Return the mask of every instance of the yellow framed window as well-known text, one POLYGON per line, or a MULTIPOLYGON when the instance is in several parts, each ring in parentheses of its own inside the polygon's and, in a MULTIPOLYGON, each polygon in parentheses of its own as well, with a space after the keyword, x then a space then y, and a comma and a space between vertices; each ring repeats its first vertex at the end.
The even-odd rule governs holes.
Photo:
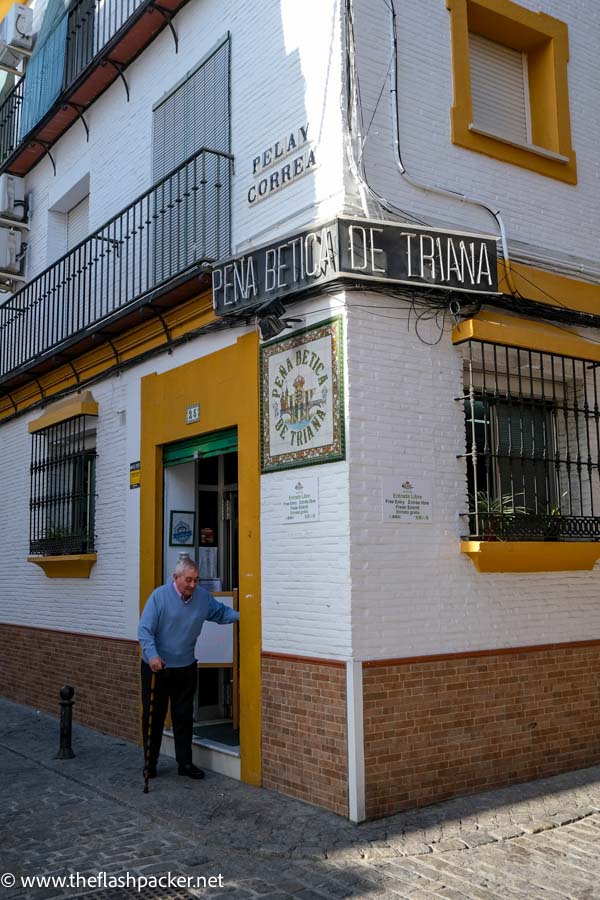
POLYGON ((454 102, 451 112, 452 141, 457 145, 571 184, 577 182, 576 159, 571 140, 567 69, 569 54, 567 24, 553 17, 528 10, 508 0, 445 0, 451 19, 454 102))

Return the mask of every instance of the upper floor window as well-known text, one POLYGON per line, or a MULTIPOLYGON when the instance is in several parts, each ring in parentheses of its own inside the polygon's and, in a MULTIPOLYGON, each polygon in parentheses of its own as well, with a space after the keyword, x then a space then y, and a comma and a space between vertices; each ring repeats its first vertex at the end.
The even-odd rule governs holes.
POLYGON ((600 388, 596 363, 537 351, 470 340, 464 345, 466 454, 469 507, 466 517, 473 540, 600 540, 600 388))
POLYGON ((68 251, 84 240, 88 236, 89 228, 89 195, 86 195, 83 199, 74 206, 66 213, 65 222, 66 250, 68 251))
POLYGON ((527 54, 516 50, 476 34, 469 34, 473 127, 525 145, 532 143, 529 101, 527 54))
POLYGON ((230 85, 230 42, 228 37, 189 74, 155 105, 153 112, 153 175, 155 194, 153 274, 157 283, 163 282, 196 262, 203 256, 218 259, 229 245, 229 217, 221 214, 222 203, 229 204, 228 160, 216 154, 198 154, 202 148, 228 155, 230 148, 230 114, 229 107, 230 85), (199 195, 199 186, 213 184, 216 189, 205 204, 195 202, 199 195), (185 203, 181 202, 182 198, 191 198, 185 203))
POLYGON ((155 105, 153 112, 153 181, 158 181, 183 163, 202 148, 229 153, 230 149, 229 77, 230 43, 228 37, 189 74, 155 105))
POLYGON ((94 528, 95 508, 96 417, 83 414, 55 423, 32 433, 30 515, 30 551, 32 555, 53 556, 92 553, 95 548, 94 528))
POLYGON ((530 11, 508 0, 445 0, 451 16, 454 87, 454 104, 451 111, 452 139, 455 144, 569 183, 576 183, 576 160, 571 141, 567 71, 569 57, 567 24, 545 14, 530 11))

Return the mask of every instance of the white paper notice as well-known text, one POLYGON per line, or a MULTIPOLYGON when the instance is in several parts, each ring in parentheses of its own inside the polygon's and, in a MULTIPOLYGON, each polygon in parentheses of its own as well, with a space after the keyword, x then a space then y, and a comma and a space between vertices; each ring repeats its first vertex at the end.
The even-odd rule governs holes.
POLYGON ((282 491, 282 521, 286 524, 314 522, 319 520, 319 477, 303 477, 285 481, 282 491))
POLYGON ((391 477, 383 477, 382 482, 382 520, 388 522, 419 523, 432 523, 432 480, 427 478, 391 477))

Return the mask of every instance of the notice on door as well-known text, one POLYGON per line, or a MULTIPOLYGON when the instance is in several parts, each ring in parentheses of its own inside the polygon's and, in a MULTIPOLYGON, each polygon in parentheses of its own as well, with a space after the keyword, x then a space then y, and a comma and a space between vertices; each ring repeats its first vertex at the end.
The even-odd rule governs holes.
POLYGON ((319 521, 319 481, 318 477, 287 479, 282 488, 282 520, 283 524, 305 523, 319 521))
POLYGON ((387 522, 420 523, 432 523, 432 495, 433 491, 431 479, 424 478, 392 477, 383 477, 382 482, 382 521, 387 522))

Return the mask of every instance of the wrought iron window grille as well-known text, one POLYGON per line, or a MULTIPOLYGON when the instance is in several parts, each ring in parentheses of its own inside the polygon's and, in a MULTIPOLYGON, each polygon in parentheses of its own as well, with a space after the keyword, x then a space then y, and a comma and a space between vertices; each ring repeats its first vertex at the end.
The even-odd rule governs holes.
POLYGON ((600 387, 598 383, 598 367, 586 360, 478 341, 469 341, 464 346, 464 394, 459 399, 464 405, 466 432, 466 453, 459 456, 466 461, 468 497, 468 511, 462 514, 470 533, 464 537, 474 540, 519 540, 600 541, 600 387))
POLYGON ((30 554, 49 556, 90 553, 95 550, 94 524, 95 518, 96 418, 84 415, 80 415, 40 430, 32 434, 30 513, 30 554))

